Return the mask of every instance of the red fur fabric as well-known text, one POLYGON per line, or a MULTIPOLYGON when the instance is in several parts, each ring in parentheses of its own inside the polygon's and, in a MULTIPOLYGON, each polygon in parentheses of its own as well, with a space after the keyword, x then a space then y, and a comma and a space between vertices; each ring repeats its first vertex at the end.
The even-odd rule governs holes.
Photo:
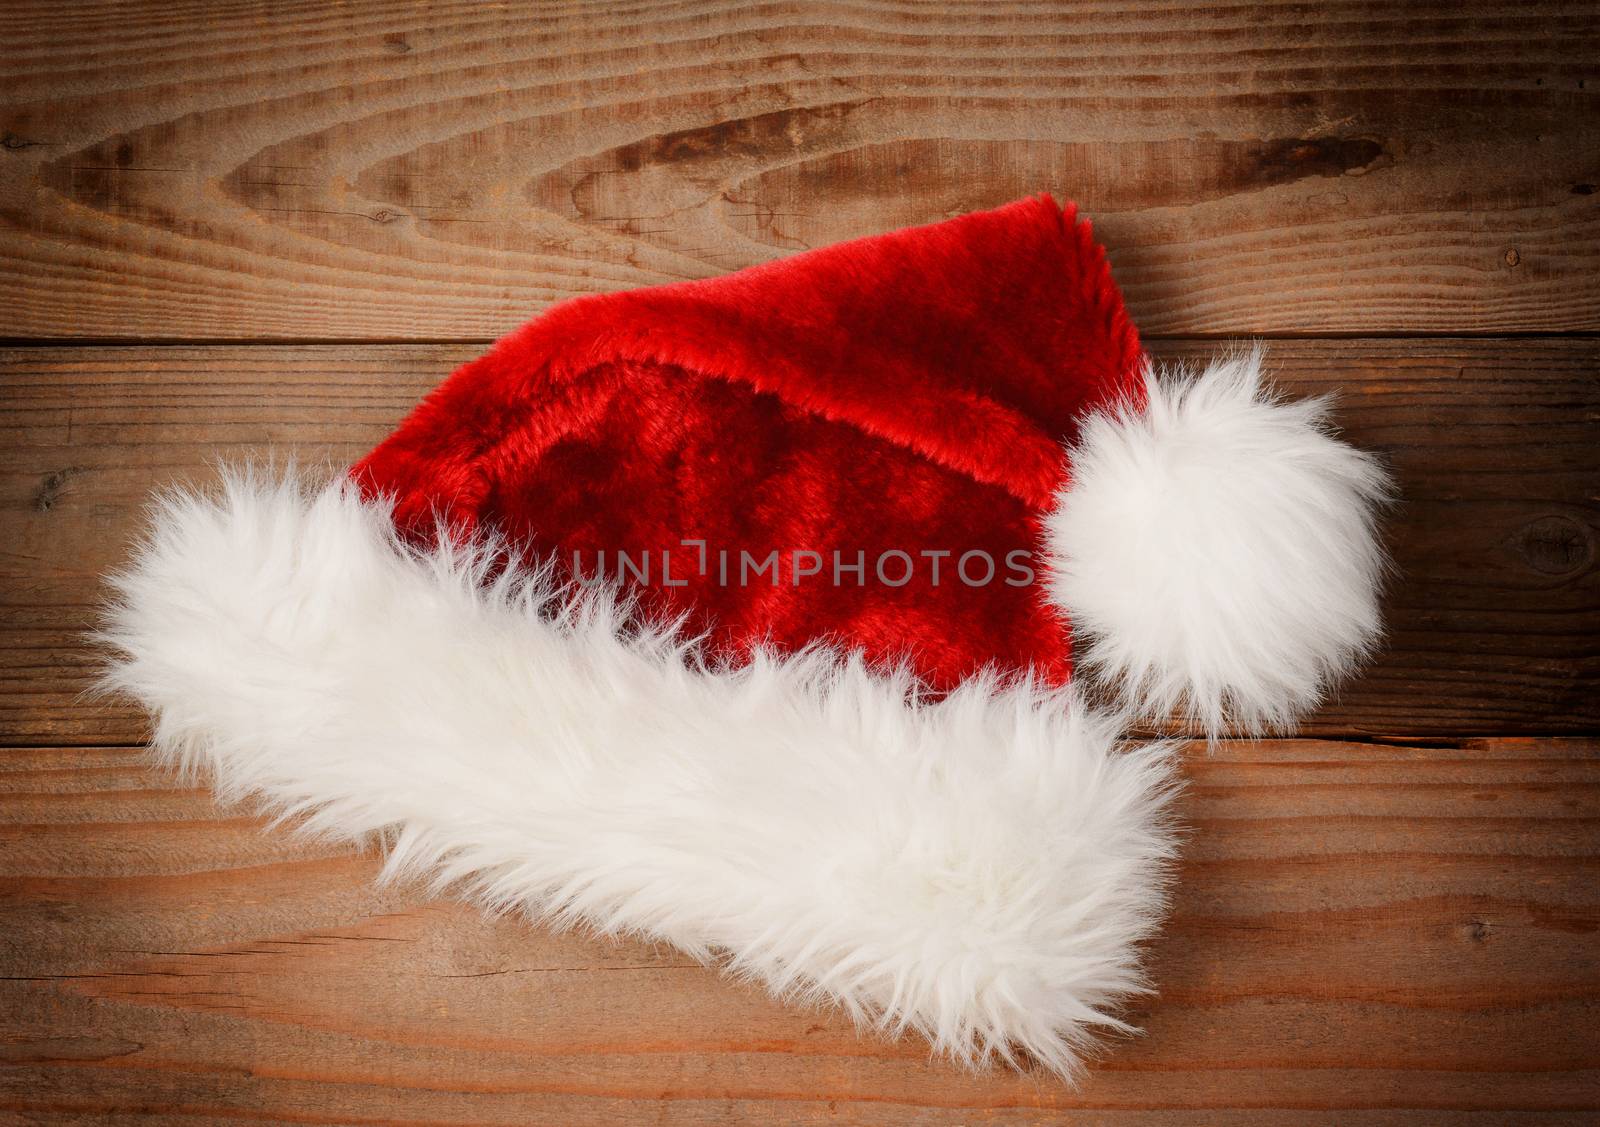
MULTIPOLYGON (((718 278, 573 300, 537 318, 452 375, 352 472, 367 495, 394 495, 402 529, 431 536, 437 513, 462 532, 491 531, 567 570, 616 572, 618 551, 653 568, 639 595, 650 613, 678 617, 725 657, 765 642, 790 650, 820 641, 862 651, 875 663, 907 662, 932 688, 946 689, 987 666, 1064 682, 1071 672, 1069 632, 1048 602, 1038 547, 1040 518, 1066 474, 1062 446, 1085 411, 1144 394, 1138 338, 1089 226, 1045 196, 937 224, 829 247, 718 278), (983 551, 1000 568, 992 582, 971 586, 955 572, 959 556, 983 551), (913 578, 901 587, 879 582, 874 563, 895 550, 913 556, 913 578), (740 584, 741 551, 759 561, 780 552, 779 584, 766 572, 740 584), (1007 585, 1006 560, 1028 552, 1037 579, 1029 586, 1007 585), (795 551, 819 553, 822 573, 795 581, 795 551), (864 557, 866 575, 832 570, 836 553, 848 565, 864 557), (660 574, 663 550, 671 555, 673 587, 660 574), (726 549, 732 566, 724 581, 718 554, 726 549), (698 550, 684 540, 706 542, 704 575, 698 550)), ((905 570, 898 560, 884 565, 892 581, 905 570)))

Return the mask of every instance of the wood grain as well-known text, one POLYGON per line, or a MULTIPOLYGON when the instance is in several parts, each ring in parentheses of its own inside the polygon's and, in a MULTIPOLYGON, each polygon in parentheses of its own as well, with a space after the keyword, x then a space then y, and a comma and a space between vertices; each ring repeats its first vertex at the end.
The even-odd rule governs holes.
POLYGON ((0 11, 0 337, 448 339, 494 337, 548 302, 575 294, 713 274, 801 249, 981 208, 1044 189, 1080 201, 1106 242, 1135 316, 1147 334, 1464 333, 1600 329, 1600 10, 1589 0, 1275 3, 1230 6, 996 3, 634 1, 625 5, 311 4, 271 6, 27 2, 0 11))
POLYGON ((1041 1074, 974 1073, 927 1059, 922 1043, 857 1035, 842 1017, 778 1004, 666 949, 561 934, 396 888, 373 888, 374 859, 299 843, 142 766, 135 751, 91 748, 0 751, 0 1115, 102 1123, 128 1119, 463 1124, 739 1123, 966 1124, 1112 1123, 1341 1124, 1580 1122, 1600 1101, 1600 741, 1490 738, 1422 746, 1297 741, 1229 745, 1190 758, 1182 812, 1191 827, 1172 920, 1150 954, 1160 993, 1136 1014, 1148 1033, 1118 1046, 1079 1092, 1041 1074))
MULTIPOLYGON (((1600 568, 1600 378, 1600 341, 1282 341, 1272 355, 1285 387, 1296 394, 1339 393, 1339 419, 1355 442, 1390 459, 1404 500, 1388 523, 1398 573, 1387 599, 1390 640, 1378 662, 1307 728, 1322 733, 1582 732, 1600 726, 1600 568)), ((4 575, 0 652, 0 740, 16 744, 138 742, 143 721, 123 704, 84 697, 94 659, 83 635, 93 624, 102 573, 124 559, 149 491, 174 481, 204 481, 216 460, 266 455, 334 466, 347 464, 375 443, 432 384, 479 346, 301 346, 265 350, 239 347, 25 348, 0 353, 0 393, 12 406, 0 423, 0 575, 4 575)), ((1166 342, 1156 350, 1167 358, 1204 354, 1214 346, 1203 342, 1166 342)))

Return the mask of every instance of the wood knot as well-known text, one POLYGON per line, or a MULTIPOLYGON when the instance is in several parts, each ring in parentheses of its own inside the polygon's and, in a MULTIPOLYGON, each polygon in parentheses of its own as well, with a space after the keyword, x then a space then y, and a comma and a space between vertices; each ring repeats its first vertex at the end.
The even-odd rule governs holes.
POLYGON ((1491 934, 1492 929, 1488 923, 1481 920, 1475 919, 1468 922, 1465 930, 1467 938, 1474 943, 1481 943, 1487 941, 1491 934))
POLYGON ((86 467, 76 466, 69 466, 45 475, 33 498, 33 507, 35 511, 42 513, 50 512, 62 498, 71 479, 85 471, 86 467))
POLYGON ((1257 180, 1266 183, 1285 183, 1307 178, 1361 175, 1392 162, 1392 156, 1381 142, 1368 137, 1343 137, 1326 136, 1309 138, 1278 138, 1263 142, 1255 155, 1257 180))
POLYGON ((1514 247, 1506 249, 1504 256, 1504 260, 1507 266, 1513 268, 1519 265, 1520 261, 1520 252, 1514 247))
POLYGON ((413 49, 406 37, 400 33, 389 33, 384 35, 382 40, 384 49, 390 53, 400 55, 408 53, 413 49))
POLYGON ((1570 576, 1585 571, 1593 564, 1595 553, 1594 536, 1585 525, 1569 517, 1558 515, 1549 515, 1535 519, 1512 536, 1512 544, 1516 551, 1533 570, 1548 576, 1570 576))

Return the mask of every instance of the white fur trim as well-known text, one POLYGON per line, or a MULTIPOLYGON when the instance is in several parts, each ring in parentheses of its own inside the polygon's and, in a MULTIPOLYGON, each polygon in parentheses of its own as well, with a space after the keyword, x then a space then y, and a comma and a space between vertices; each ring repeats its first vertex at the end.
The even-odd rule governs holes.
POLYGON ((1262 384, 1260 350, 1213 361, 1202 374, 1147 375, 1148 403, 1087 418, 1069 458, 1069 480, 1044 522, 1051 597, 1068 614, 1086 671, 1115 685, 1143 712, 1159 718, 1180 711, 1214 737, 1230 723, 1251 733, 1288 729, 1367 653, 1381 630, 1376 591, 1385 560, 1374 530, 1375 508, 1389 492, 1388 478, 1374 459, 1331 436, 1323 400, 1283 402, 1262 384))
POLYGON ((1119 751, 1114 729, 1061 694, 979 680, 941 701, 918 700, 906 676, 881 676, 819 651, 785 660, 763 655, 742 669, 710 669, 667 633, 632 623, 608 596, 553 592, 541 576, 490 576, 482 550, 413 551, 396 541, 386 506, 363 503, 347 484, 316 490, 232 475, 218 499, 177 493, 158 504, 152 534, 120 577, 106 637, 119 653, 107 682, 141 701, 154 717, 153 746, 165 761, 210 778, 223 800, 250 800, 328 837, 384 843, 390 871, 465 890, 493 909, 520 909, 547 921, 652 937, 761 981, 777 995, 839 1003, 857 1019, 890 1031, 919 1030, 950 1055, 973 1062, 1023 1049, 1057 1072, 1072 1073, 1095 1030, 1125 1030, 1111 1009, 1142 988, 1136 947, 1158 923, 1173 835, 1164 810, 1175 784, 1167 745, 1119 751))

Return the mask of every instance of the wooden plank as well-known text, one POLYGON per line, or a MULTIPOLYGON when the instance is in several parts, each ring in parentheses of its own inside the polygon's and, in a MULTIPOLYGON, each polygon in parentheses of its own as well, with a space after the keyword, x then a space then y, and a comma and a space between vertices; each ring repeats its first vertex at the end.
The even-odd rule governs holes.
POLYGON ((0 337, 449 339, 496 336, 548 301, 575 294, 708 275, 817 245, 982 208, 1044 189, 1080 201, 1108 245, 1137 320, 1151 334, 1482 332, 1600 329, 1600 12, 1589 0, 1445 0, 1208 6, 680 0, 612 5, 359 4, 275 6, 271 19, 243 17, 233 6, 24 1, 0 12, 0 286, 0 337))
MULTIPOLYGON (((1593 643, 1600 630, 1600 512, 1594 490, 1600 471, 1600 341, 1310 341, 1281 343, 1272 354, 1285 386, 1295 393, 1341 392, 1340 418, 1354 441, 1391 459, 1404 497, 1387 530, 1399 572, 1387 599, 1390 639, 1379 662, 1312 721, 1307 731, 1326 733, 1582 732, 1600 726, 1600 669, 1593 643)), ((205 480, 214 461, 267 453, 308 463, 347 464, 380 439, 424 390, 479 346, 28 348, 0 353, 0 393, 11 406, 0 443, 0 544, 4 544, 0 670, 0 739, 14 744, 135 742, 143 738, 143 722, 127 705, 84 697, 95 658, 83 635, 93 625, 102 574, 124 558, 148 491, 175 480, 205 480)), ((1157 347, 1167 357, 1205 354, 1212 344, 1182 341, 1157 347)))
POLYGON ((0 1113, 94 1117, 134 1107, 151 1116, 394 1123, 945 1124, 1131 1123, 1318 1124, 1514 1123, 1581 1122, 1600 1100, 1600 740, 1522 739, 1451 740, 1438 747, 1298 741, 1233 744, 1189 756, 1181 813, 1190 826, 1172 919, 1150 954, 1159 994, 1139 1008, 1146 1035, 1115 1047, 1078 1092, 1042 1074, 974 1073, 926 1058, 923 1044, 856 1034, 842 1016, 781 1005, 663 948, 559 934, 397 888, 374 889, 375 859, 293 841, 142 765, 136 751, 93 749, 0 750, 0 1113))

